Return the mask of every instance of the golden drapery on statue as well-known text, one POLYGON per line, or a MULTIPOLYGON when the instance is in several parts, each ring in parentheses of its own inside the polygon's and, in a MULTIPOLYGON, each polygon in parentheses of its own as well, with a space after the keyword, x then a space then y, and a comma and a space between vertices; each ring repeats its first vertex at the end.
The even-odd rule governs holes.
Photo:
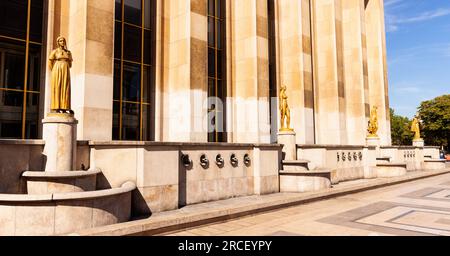
POLYGON ((377 108, 378 107, 374 106, 371 111, 369 125, 368 124, 368 129, 369 137, 375 138, 379 136, 378 135, 377 133, 379 128, 378 127, 378 117, 377 108))
POLYGON ((290 128, 290 109, 288 103, 288 97, 286 93, 287 88, 286 86, 282 86, 280 90, 279 101, 280 107, 279 105, 281 117, 280 118, 281 126, 280 131, 283 132, 291 132, 294 130, 290 128))
POLYGON ((415 133, 414 138, 414 140, 421 140, 420 127, 420 122, 418 117, 417 116, 415 117, 414 118, 412 122, 411 131, 415 133))
POLYGON ((55 113, 74 113, 71 109, 71 83, 70 70, 73 61, 71 52, 67 49, 67 45, 65 37, 58 37, 57 42, 58 48, 52 51, 49 58, 49 68, 51 71, 51 112, 55 113))

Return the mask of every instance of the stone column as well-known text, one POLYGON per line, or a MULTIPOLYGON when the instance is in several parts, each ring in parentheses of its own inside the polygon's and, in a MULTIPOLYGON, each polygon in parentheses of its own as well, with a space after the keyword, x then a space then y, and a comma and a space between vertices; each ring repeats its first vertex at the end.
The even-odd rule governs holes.
MULTIPOLYGON (((191 98, 191 41, 191 1, 168 0, 159 2, 162 6, 162 29, 163 33, 162 42, 162 57, 163 61, 161 69, 163 74, 161 78, 161 102, 160 117, 161 121, 158 132, 162 141, 183 142, 190 142, 193 128, 193 110, 194 97, 191 98)), ((201 86, 200 82, 197 86, 201 86)), ((207 28, 205 23, 205 29, 207 28)))
POLYGON ((76 163, 76 146, 77 148, 76 130, 77 120, 70 114, 64 114, 50 113, 43 121, 43 139, 45 142, 45 146, 43 154, 45 155, 45 172, 61 172, 74 170, 76 163))
POLYGON ((279 85, 286 85, 288 94, 292 120, 291 125, 299 134, 296 138, 296 144, 314 144, 315 139, 314 122, 313 68, 312 51, 312 44, 311 11, 310 0, 293 1, 291 0, 276 0, 278 37, 277 41, 278 49, 277 60, 279 64, 279 85))
POLYGON ((313 3, 313 20, 314 62, 315 78, 316 120, 317 144, 330 144, 337 145, 341 144, 340 112, 338 82, 338 76, 336 39, 335 0, 316 0, 311 2, 313 3))
POLYGON ((362 23, 361 14, 364 10, 363 3, 361 0, 356 0, 346 1, 342 1, 343 43, 344 75, 346 102, 346 124, 347 142, 351 145, 363 145, 366 137, 366 125, 364 97, 364 83, 363 42, 362 37, 365 24, 362 23))
MULTIPOLYGON (((49 0, 47 47, 48 55, 56 46, 55 42, 57 37, 61 35, 67 38, 68 47, 72 52, 74 60, 71 72, 72 84, 72 106, 79 123, 77 134, 78 140, 112 140, 112 116, 113 82, 114 14, 114 1, 106 0, 49 0)), ((49 112, 49 90, 46 90, 46 113, 49 112)), ((51 71, 47 70, 46 85, 49 89, 51 71)))
POLYGON ((384 18, 384 9, 382 0, 369 0, 365 9, 365 18, 366 24, 368 72, 370 106, 378 106, 379 120, 379 134, 382 145, 388 145, 391 143, 390 138, 390 123, 389 104, 387 88, 386 69, 385 29, 384 18))
POLYGON ((207 16, 208 0, 190 0, 191 4, 190 9, 191 7, 191 30, 190 41, 191 45, 190 50, 190 67, 191 71, 190 76, 190 89, 191 99, 193 99, 191 109, 191 120, 193 129, 191 132, 191 141, 200 142, 208 142, 207 130, 208 122, 204 119, 208 112, 207 102, 208 92, 208 20, 207 16))
POLYGON ((230 33, 227 42, 229 51, 230 49, 231 65, 229 71, 231 74, 230 80, 231 89, 229 95, 232 107, 231 111, 232 117, 230 118, 233 132, 231 137, 233 142, 249 143, 270 142, 269 80, 268 45, 268 22, 267 1, 261 0, 253 1, 231 0, 228 16, 230 20, 227 29, 230 33))

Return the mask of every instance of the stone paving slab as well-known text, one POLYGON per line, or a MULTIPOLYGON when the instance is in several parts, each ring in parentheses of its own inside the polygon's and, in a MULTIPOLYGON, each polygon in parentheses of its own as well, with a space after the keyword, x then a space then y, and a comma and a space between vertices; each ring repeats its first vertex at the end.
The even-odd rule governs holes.
POLYGON ((303 193, 281 193, 259 196, 242 197, 219 201, 188 206, 178 210, 154 214, 151 218, 140 220, 81 231, 70 235, 91 236, 114 236, 137 235, 155 235, 215 223, 222 222, 242 217, 302 204, 336 197, 340 196, 407 182, 439 175, 450 173, 450 169, 435 171, 426 171, 412 172, 402 177, 386 178, 381 178, 369 180, 361 180, 345 182, 323 191, 303 193))

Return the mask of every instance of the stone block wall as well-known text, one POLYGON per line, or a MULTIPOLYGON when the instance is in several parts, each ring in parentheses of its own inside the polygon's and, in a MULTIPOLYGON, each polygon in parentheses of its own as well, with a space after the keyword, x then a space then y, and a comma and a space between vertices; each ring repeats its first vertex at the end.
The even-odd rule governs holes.
POLYGON ((133 215, 147 215, 151 213, 177 209, 181 206, 242 196, 265 194, 279 192, 279 182, 278 175, 281 150, 281 145, 227 144, 183 143, 120 142, 91 142, 90 168, 100 168, 103 172, 104 177, 99 180, 99 187, 104 188, 116 187, 128 180, 137 183, 137 189, 133 196, 133 215), (216 163, 216 157, 219 153, 224 158, 224 167, 219 167, 216 163), (200 163, 200 159, 204 154, 209 161, 209 166, 203 167, 200 163), (230 158, 233 153, 239 161, 235 167, 230 162, 230 158), (182 161, 183 155, 188 155, 191 162, 185 166, 182 161), (244 162, 244 155, 249 155, 251 161, 247 166, 244 162))

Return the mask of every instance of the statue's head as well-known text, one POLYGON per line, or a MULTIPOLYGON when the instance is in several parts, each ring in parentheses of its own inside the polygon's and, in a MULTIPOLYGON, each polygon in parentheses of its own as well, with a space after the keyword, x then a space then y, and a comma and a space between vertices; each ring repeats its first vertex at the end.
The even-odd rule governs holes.
POLYGON ((60 47, 64 49, 66 49, 67 43, 66 45, 66 40, 63 36, 59 36, 57 39, 57 43, 58 47, 60 47))
POLYGON ((282 85, 281 88, 282 91, 286 91, 287 89, 286 85, 282 85))

